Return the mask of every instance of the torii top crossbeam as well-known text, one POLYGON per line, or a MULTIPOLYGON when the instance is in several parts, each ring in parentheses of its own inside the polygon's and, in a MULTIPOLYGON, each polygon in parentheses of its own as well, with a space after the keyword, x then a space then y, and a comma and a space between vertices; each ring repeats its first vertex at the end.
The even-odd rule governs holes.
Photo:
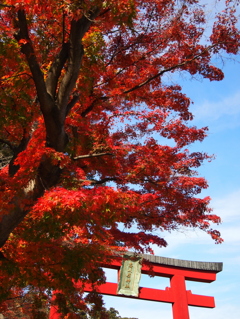
MULTIPOLYGON (((210 283, 216 280, 216 274, 222 270, 223 264, 214 262, 201 262, 182 260, 144 254, 136 256, 132 254, 116 257, 111 263, 102 265, 102 267, 119 270, 118 283, 113 283, 107 282, 98 287, 97 291, 101 294, 123 297, 154 301, 172 303, 173 319, 190 319, 189 315, 188 306, 192 306, 214 308, 215 306, 214 297, 192 294, 192 292, 186 290, 185 280, 210 283), (133 281, 137 278, 136 271, 135 262, 140 260, 141 265, 140 272, 143 274, 149 274, 149 266, 151 269, 151 275, 170 278, 170 286, 164 290, 141 287, 137 287, 137 295, 132 292, 133 286, 137 284, 133 281)), ((49 319, 59 319, 60 316, 56 308, 52 306, 49 319)), ((92 286, 84 284, 84 290, 88 292, 92 291, 92 286)), ((82 287, 80 280, 75 287, 82 287)))

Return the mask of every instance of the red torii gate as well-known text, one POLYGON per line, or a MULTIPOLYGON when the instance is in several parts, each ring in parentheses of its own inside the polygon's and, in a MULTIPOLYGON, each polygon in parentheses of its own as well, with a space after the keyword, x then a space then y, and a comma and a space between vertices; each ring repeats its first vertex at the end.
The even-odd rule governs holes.
MULTIPOLYGON (((204 307, 209 308, 214 308, 215 306, 214 297, 192 294, 191 290, 186 290, 185 280, 210 283, 216 280, 216 274, 222 270, 223 264, 214 262, 201 262, 181 260, 144 254, 137 256, 148 262, 142 264, 141 274, 149 274, 149 263, 151 266, 151 273, 155 276, 166 277, 170 279, 170 286, 163 290, 143 287, 139 287, 138 293, 138 297, 128 296, 118 294, 118 283, 113 283, 107 282, 97 287, 97 291, 101 294, 153 301, 172 303, 173 319, 190 319, 189 315, 188 306, 204 307)), ((123 259, 122 257, 117 257, 109 264, 104 264, 101 266, 105 268, 116 269, 119 274, 123 259)), ((56 306, 51 306, 49 319, 60 319, 60 315, 57 310, 56 306)), ((88 292, 92 291, 91 285, 84 285, 84 291, 88 292)), ((76 287, 82 287, 80 280, 76 285, 76 287)), ((132 258, 134 255, 128 255, 128 258, 132 258)))

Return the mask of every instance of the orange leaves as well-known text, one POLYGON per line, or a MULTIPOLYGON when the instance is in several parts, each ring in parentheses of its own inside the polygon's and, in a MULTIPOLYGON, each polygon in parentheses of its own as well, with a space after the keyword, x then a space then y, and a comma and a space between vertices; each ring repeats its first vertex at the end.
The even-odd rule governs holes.
POLYGON ((179 85, 171 85, 173 72, 187 72, 191 75, 196 74, 211 80, 222 80, 223 74, 211 61, 214 53, 224 51, 235 54, 239 48, 239 34, 233 9, 228 8, 216 17, 213 32, 209 39, 213 45, 208 46, 205 41, 204 25, 205 19, 203 11, 199 9, 198 1, 185 1, 184 5, 172 0, 152 0, 148 1, 128 0, 109 1, 91 0, 82 2, 66 0, 25 1, 5 0, 0 10, 0 31, 3 36, 0 42, 0 95, 2 116, 0 120, 0 155, 5 153, 14 155, 12 162, 0 171, 0 206, 2 221, 14 215, 17 219, 9 229, 12 234, 3 248, 9 263, 0 273, 5 290, 9 290, 9 286, 22 288, 33 286, 38 290, 61 289, 74 305, 79 306, 71 279, 80 278, 92 282, 105 279, 98 268, 98 261, 109 258, 117 250, 131 249, 140 252, 151 251, 151 244, 166 246, 160 231, 177 229, 182 226, 200 228, 209 233, 217 242, 221 241, 219 233, 211 229, 211 223, 219 223, 219 218, 212 214, 209 208, 209 198, 198 198, 198 194, 208 186, 206 180, 197 176, 196 169, 210 156, 199 152, 191 153, 184 149, 187 145, 205 139, 207 128, 197 128, 189 124, 193 117, 189 109, 190 101, 179 85), (33 48, 28 52, 29 47, 28 34, 33 48), (10 284, 6 278, 12 273, 10 284), (19 43, 13 37, 17 32, 19 43))
POLYGON ((195 128, 197 127, 188 127, 185 125, 179 120, 175 120, 171 121, 163 128, 162 133, 163 136, 169 138, 173 138, 176 142, 177 146, 181 148, 197 140, 201 141, 206 137, 206 133, 208 129, 207 127, 200 129, 195 128))
POLYGON ((115 191, 115 190, 109 187, 99 187, 95 189, 68 190, 60 187, 47 192, 46 192, 44 196, 37 202, 33 209, 32 214, 33 218, 40 218, 46 213, 50 213, 53 217, 58 219, 63 224, 68 221, 70 228, 74 226, 83 227, 89 222, 89 227, 106 227, 111 225, 111 223, 120 222, 124 216, 121 216, 122 204, 130 195, 115 191))
POLYGON ((223 10, 217 15, 217 19, 213 26, 213 30, 212 34, 210 38, 212 43, 216 46, 216 50, 217 52, 220 48, 231 54, 237 54, 238 49, 240 44, 240 34, 238 26, 238 19, 236 15, 236 8, 235 4, 227 1, 225 10, 223 10))
POLYGON ((29 42, 25 39, 20 39, 18 43, 21 45, 27 44, 29 42))

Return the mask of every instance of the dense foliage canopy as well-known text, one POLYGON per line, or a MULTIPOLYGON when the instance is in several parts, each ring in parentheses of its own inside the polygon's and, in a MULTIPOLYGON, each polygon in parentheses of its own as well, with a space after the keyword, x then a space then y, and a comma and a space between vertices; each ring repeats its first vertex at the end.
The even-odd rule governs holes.
MULTIPOLYGON (((106 261, 118 250, 131 249, 137 252, 151 252, 151 245, 166 246, 161 232, 175 230, 182 226, 199 228, 209 233, 217 242, 221 242, 220 235, 210 224, 220 222, 220 218, 210 213, 209 198, 200 198, 199 193, 208 186, 206 180, 198 176, 196 170, 209 157, 206 153, 188 151, 188 145, 196 141, 201 141, 206 137, 207 128, 198 128, 191 125, 192 115, 189 110, 190 100, 169 77, 177 72, 219 81, 223 79, 223 72, 212 64, 212 57, 218 54, 238 54, 240 39, 235 12, 236 1, 220 2, 221 11, 215 15, 214 21, 206 21, 204 5, 197 0, 2 0, 0 6, 0 99, 1 107, 0 130, 1 161, 0 180, 0 245, 1 249, 0 294, 2 300, 21 295, 31 290, 46 298, 55 289, 63 292, 67 304, 70 308, 84 309, 84 302, 74 288, 74 280, 86 280, 94 283, 105 279, 99 263, 106 261), (6 157, 11 159, 9 165, 4 166, 6 157)), ((96 301, 95 295, 89 295, 88 302, 96 301)))

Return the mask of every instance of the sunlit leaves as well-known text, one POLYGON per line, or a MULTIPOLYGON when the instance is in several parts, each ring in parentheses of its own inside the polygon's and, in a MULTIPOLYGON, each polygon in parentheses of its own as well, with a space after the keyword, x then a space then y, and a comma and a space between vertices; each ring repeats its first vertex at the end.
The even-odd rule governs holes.
POLYGON ((213 64, 213 54, 224 52, 235 54, 239 51, 239 32, 234 8, 229 1, 224 11, 218 14, 213 22, 211 35, 205 28, 205 15, 202 5, 196 1, 153 0, 149 1, 127 0, 110 1, 90 0, 83 1, 63 0, 29 1, 5 0, 0 6, 0 96, 1 102, 0 141, 5 153, 14 155, 10 165, 0 170, 0 199, 1 223, 8 220, 9 232, 2 241, 4 258, 0 272, 3 298, 24 294, 24 289, 28 287, 40 294, 58 289, 65 294, 64 300, 59 297, 67 307, 83 309, 84 304, 74 288, 72 279, 93 282, 103 282, 104 276, 99 265, 118 251, 131 250, 138 252, 152 252, 152 243, 161 247, 167 244, 162 237, 162 232, 176 230, 180 227, 200 228, 210 234, 216 242, 221 242, 220 233, 211 228, 212 223, 220 223, 220 218, 211 213, 209 205, 210 198, 201 198, 201 190, 207 188, 206 180, 198 176, 197 169, 205 160, 212 160, 206 153, 190 152, 187 148, 190 144, 205 139, 208 128, 198 128, 190 124, 193 116, 189 109, 191 101, 175 82, 174 72, 216 80, 223 79, 223 72, 213 64))

